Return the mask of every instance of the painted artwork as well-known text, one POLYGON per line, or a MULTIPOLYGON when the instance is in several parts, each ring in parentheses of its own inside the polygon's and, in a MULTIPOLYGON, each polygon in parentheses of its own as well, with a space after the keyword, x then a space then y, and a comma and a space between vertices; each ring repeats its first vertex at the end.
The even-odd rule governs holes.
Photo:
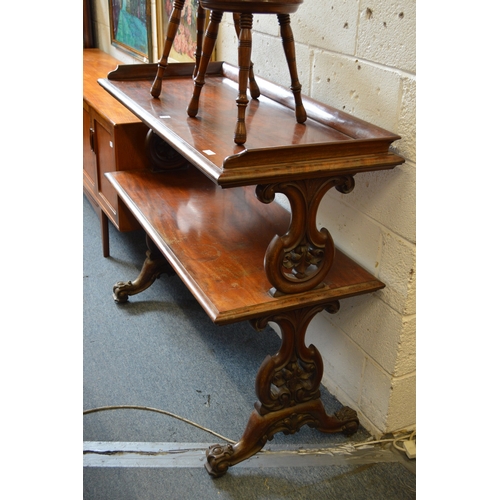
MULTIPOLYGON (((181 15, 181 20, 169 57, 178 61, 185 62, 191 62, 195 60, 196 42, 196 14, 199 3, 195 0, 186 0, 181 15)), ((173 7, 173 0, 158 0, 157 5, 157 11, 160 17, 159 22, 158 37, 159 59, 162 56, 169 20, 173 7)))
POLYGON ((149 0, 110 0, 110 9, 111 37, 113 45, 119 47, 137 57, 146 61, 150 60, 151 52, 151 25, 150 4, 149 0))

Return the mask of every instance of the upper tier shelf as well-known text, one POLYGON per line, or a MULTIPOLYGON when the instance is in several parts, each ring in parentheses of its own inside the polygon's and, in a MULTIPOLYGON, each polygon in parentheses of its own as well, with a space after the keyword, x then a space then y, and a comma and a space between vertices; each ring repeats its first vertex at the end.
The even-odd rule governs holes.
POLYGON ((238 69, 226 63, 210 63, 201 97, 198 117, 190 118, 186 112, 193 90, 193 63, 177 63, 168 65, 164 75, 163 90, 160 98, 152 98, 150 88, 156 74, 157 64, 121 65, 98 83, 214 182, 223 187, 230 187, 277 182, 288 180, 343 175, 392 168, 404 162, 403 158, 389 151, 390 144, 401 137, 304 96, 303 102, 309 117, 304 125, 295 122, 293 95, 291 91, 256 76, 262 94, 258 100, 251 99, 247 108, 246 119, 248 138, 244 146, 235 145, 233 141, 234 126, 236 121, 236 107, 238 69))

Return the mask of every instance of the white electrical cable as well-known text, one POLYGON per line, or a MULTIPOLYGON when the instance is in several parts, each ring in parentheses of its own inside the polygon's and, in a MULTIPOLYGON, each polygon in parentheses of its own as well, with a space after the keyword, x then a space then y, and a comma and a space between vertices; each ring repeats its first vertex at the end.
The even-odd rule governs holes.
MULTIPOLYGON (((84 415, 101 411, 124 409, 132 409, 150 411, 166 415, 177 419, 211 434, 231 444, 237 444, 237 442, 232 440, 198 424, 168 411, 145 406, 131 405, 115 405, 113 406, 105 406, 82 411, 84 415)), ((331 448, 324 448, 313 450, 296 450, 299 454, 310 453, 314 454, 321 453, 329 453, 354 447, 354 448, 384 443, 391 443, 397 449, 404 452, 406 450, 398 445, 397 444, 398 442, 407 440, 410 441, 416 437, 416 429, 410 434, 395 438, 376 440, 372 440, 356 443, 350 443, 331 448)), ((262 450, 262 453, 266 453, 266 450, 262 450)))
POLYGON ((96 408, 89 410, 85 410, 83 413, 84 415, 100 411, 120 409, 131 409, 144 410, 151 411, 167 415, 182 421, 207 432, 227 442, 232 444, 236 444, 237 442, 223 436, 194 422, 167 411, 149 407, 133 405, 117 405, 113 406, 108 406, 96 408))

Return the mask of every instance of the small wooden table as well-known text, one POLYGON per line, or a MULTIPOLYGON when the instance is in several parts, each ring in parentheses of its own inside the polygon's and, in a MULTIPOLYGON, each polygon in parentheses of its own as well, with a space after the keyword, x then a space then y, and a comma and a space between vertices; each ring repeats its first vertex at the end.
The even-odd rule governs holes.
POLYGON ((338 312, 340 299, 379 290, 385 285, 337 249, 328 230, 316 228, 316 213, 322 197, 332 186, 344 193, 352 191, 356 172, 392 168, 404 160, 387 149, 397 136, 304 97, 309 119, 305 125, 296 124, 293 114, 293 96, 286 90, 259 79, 259 87, 265 95, 250 103, 247 124, 253 129, 245 146, 234 145, 231 137, 236 72, 230 65, 211 64, 212 75, 207 79, 200 116, 190 119, 185 112, 191 84, 192 64, 167 66, 168 89, 159 100, 150 97, 149 88, 156 72, 156 65, 121 67, 100 84, 139 117, 191 164, 158 172, 139 170, 106 174, 119 196, 145 230, 149 250, 142 270, 137 280, 117 283, 114 288, 115 301, 122 302, 151 285, 160 274, 176 272, 216 324, 227 324, 248 319, 257 330, 272 322, 281 329, 282 344, 278 353, 265 359, 257 375, 255 386, 258 399, 241 440, 235 445, 214 445, 207 452, 206 468, 212 476, 221 476, 231 466, 255 454, 278 432, 294 433, 306 424, 325 432, 355 432, 359 424, 356 412, 347 407, 331 416, 326 414, 319 391, 323 370, 321 355, 313 345, 306 346, 304 341, 307 328, 313 317, 321 311, 338 312), (275 193, 284 193, 290 201, 292 214, 273 201, 275 193))

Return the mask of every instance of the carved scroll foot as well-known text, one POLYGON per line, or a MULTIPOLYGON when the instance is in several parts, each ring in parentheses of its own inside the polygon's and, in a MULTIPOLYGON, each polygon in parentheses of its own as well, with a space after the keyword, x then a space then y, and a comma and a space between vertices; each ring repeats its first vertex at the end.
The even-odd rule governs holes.
POLYGON ((317 399, 312 401, 261 416, 256 409, 251 415, 242 439, 234 445, 230 444, 224 445, 217 444, 210 447, 206 453, 207 460, 204 467, 212 477, 219 477, 225 474, 228 468, 249 458, 259 452, 264 446, 268 440, 272 440, 274 435, 279 432, 286 434, 293 434, 299 431, 302 426, 306 424, 323 432, 330 433, 344 432, 347 436, 353 434, 360 427, 356 412, 347 406, 332 416, 327 415, 321 400, 317 399))
POLYGON ((162 274, 172 275, 176 273, 165 258, 159 251, 147 235, 146 240, 148 248, 143 266, 139 275, 134 281, 118 282, 113 286, 113 299, 118 303, 123 303, 127 302, 130 295, 138 294, 151 286, 156 279, 162 274))
POLYGON ((302 426, 307 425, 326 433, 342 432, 347 435, 353 434, 360 427, 356 412, 349 407, 345 407, 333 415, 328 415, 320 398, 319 389, 323 372, 322 359, 317 349, 312 345, 306 346, 304 342, 307 327, 314 316, 324 309, 331 313, 336 313, 339 309, 338 300, 330 303, 283 312, 253 320, 252 325, 258 330, 263 329, 269 321, 279 324, 282 336, 282 343, 278 353, 265 359, 258 372, 255 386, 258 399, 241 439, 237 444, 217 445, 212 446, 206 451, 207 460, 205 466, 209 474, 215 477, 219 477, 226 473, 229 467, 249 458, 258 452, 277 433, 292 434, 299 431, 302 426))

